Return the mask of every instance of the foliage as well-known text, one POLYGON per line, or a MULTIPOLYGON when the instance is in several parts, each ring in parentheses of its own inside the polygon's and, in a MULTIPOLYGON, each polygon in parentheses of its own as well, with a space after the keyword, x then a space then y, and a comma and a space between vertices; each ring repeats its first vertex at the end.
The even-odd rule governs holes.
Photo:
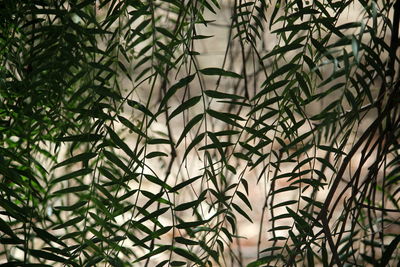
POLYGON ((280 1, 155 0, 51 1, 46 0, 24 1, 1 1, 0 34, 0 124, 0 223, 1 261, 23 266, 65 265, 70 266, 206 266, 230 266, 246 264, 240 249, 243 220, 260 222, 256 255, 249 266, 345 265, 364 266, 368 264, 384 266, 399 261, 397 246, 400 240, 391 229, 399 225, 399 139, 400 131, 398 56, 399 1, 280 1), (224 59, 216 64, 203 62, 201 44, 213 44, 218 36, 201 34, 217 24, 209 18, 220 16, 222 10, 231 10, 230 25, 218 25, 229 30, 224 59), (262 192, 263 203, 254 203, 255 192, 262 192), (358 10, 359 16, 347 16, 352 9, 358 10))

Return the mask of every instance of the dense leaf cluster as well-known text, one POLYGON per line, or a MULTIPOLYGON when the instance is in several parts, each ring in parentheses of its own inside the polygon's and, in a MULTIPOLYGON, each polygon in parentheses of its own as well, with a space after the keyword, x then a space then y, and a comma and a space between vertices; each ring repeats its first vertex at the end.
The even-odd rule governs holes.
POLYGON ((289 0, 285 1, 149 0, 45 0, 21 1, 3 0, 0 6, 0 263, 22 266, 145 266, 277 266, 364 266, 368 264, 383 266, 398 263, 400 178, 400 92, 398 44, 400 1, 315 1, 289 0), (202 33, 217 27, 226 29, 227 39, 221 62, 203 62, 207 52, 202 46, 214 47, 217 36, 202 33), (253 244, 254 255, 249 258, 242 251, 245 232, 240 227, 251 222, 259 234, 253 244), (221 25, 219 18, 228 11, 227 25, 221 25))

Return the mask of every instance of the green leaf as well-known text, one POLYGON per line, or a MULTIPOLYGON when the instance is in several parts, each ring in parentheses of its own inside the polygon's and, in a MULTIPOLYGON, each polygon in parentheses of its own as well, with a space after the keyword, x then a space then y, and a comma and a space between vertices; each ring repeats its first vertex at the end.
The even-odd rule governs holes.
POLYGON ((300 66, 300 65, 292 63, 287 63, 289 64, 284 65, 272 73, 268 77, 264 82, 261 87, 263 87, 270 84, 272 80, 278 77, 282 77, 284 79, 285 76, 283 76, 285 73, 290 72, 295 72, 300 66))
POLYGON ((97 94, 101 96, 108 97, 114 100, 117 100, 122 99, 120 98, 122 97, 115 92, 111 90, 113 89, 103 86, 92 86, 92 87, 97 94))
POLYGON ((300 87, 306 95, 307 97, 311 97, 311 93, 307 84, 305 80, 302 75, 298 72, 296 72, 296 78, 300 86, 300 87))
POLYGON ((252 209, 252 207, 250 201, 248 199, 242 192, 238 191, 236 193, 241 200, 250 208, 251 211, 252 209))
POLYGON ((17 237, 14 233, 13 231, 9 226, 4 220, 0 218, 0 231, 1 231, 6 234, 10 236, 10 237, 14 237, 17 238, 17 237))
POLYGON ((134 261, 133 263, 136 263, 146 259, 152 257, 165 251, 171 249, 171 246, 169 245, 162 245, 156 249, 152 250, 148 253, 134 261))
POLYGON ((50 241, 52 241, 59 244, 64 247, 66 247, 68 246, 57 237, 53 235, 45 230, 36 227, 32 227, 33 229, 36 233, 41 239, 50 243, 50 241))
POLYGON ((199 205, 199 203, 206 199, 204 196, 197 199, 189 202, 183 203, 179 205, 174 208, 175 211, 182 211, 191 208, 193 208, 199 205))
POLYGON ((145 174, 143 175, 147 178, 146 179, 150 181, 151 183, 160 185, 161 186, 165 189, 167 190, 171 190, 172 188, 162 180, 159 178, 155 176, 149 174, 145 174))
POLYGON ((41 250, 36 250, 30 249, 29 251, 31 256, 38 258, 40 258, 52 261, 63 263, 67 262, 67 259, 64 258, 59 256, 52 253, 41 250))
POLYGON ((183 159, 185 159, 189 153, 196 145, 202 141, 205 135, 205 133, 202 133, 200 134, 194 138, 187 148, 186 147, 185 153, 183 157, 183 159))
POLYGON ((311 131, 309 131, 299 136, 291 142, 283 147, 282 150, 282 151, 286 152, 290 149, 296 147, 297 145, 301 145, 302 142, 314 132, 311 131))
POLYGON ((93 169, 87 168, 86 169, 82 169, 69 173, 66 174, 51 181, 52 184, 54 184, 67 180, 74 178, 80 177, 89 174, 93 171, 93 169))
POLYGON ((239 213, 249 221, 252 223, 253 223, 252 219, 249 217, 247 213, 242 210, 239 206, 234 203, 232 203, 232 207, 239 213))
POLYGON ((188 246, 192 245, 196 245, 200 244, 196 241, 195 241, 182 237, 178 236, 180 237, 176 237, 174 238, 176 242, 181 243, 179 244, 190 245, 188 246))
MULTIPOLYGON (((277 96, 275 97, 269 98, 255 106, 247 115, 248 116, 250 116, 256 112, 260 110, 268 108, 269 109, 273 108, 274 106, 279 104, 279 100, 280 102, 282 100, 282 96, 277 96), (272 104, 272 108, 271 106, 272 104)), ((270 116, 274 115, 274 113, 269 113, 270 116)))
POLYGON ((273 209, 274 209, 279 207, 291 205, 299 203, 296 201, 298 200, 286 200, 288 201, 283 201, 278 203, 275 205, 270 208, 273 209))
POLYGON ((195 207, 198 205, 198 201, 196 199, 195 201, 191 201, 186 203, 183 203, 179 205, 174 208, 175 211, 182 211, 190 208, 195 207))
POLYGON ((236 99, 234 100, 241 99, 245 99, 245 97, 234 94, 230 94, 217 91, 213 90, 208 90, 204 91, 204 94, 212 98, 221 99, 236 99))
POLYGON ((56 230, 66 228, 73 225, 76 225, 84 219, 86 218, 83 216, 79 216, 74 218, 73 218, 62 224, 56 225, 55 226, 54 228, 53 226, 53 230, 56 230))
POLYGON ((79 186, 70 187, 63 189, 59 190, 54 192, 53 195, 61 195, 71 193, 75 193, 84 191, 88 191, 90 187, 87 185, 81 185, 79 186))
POLYGON ((167 154, 163 152, 157 151, 152 152, 148 153, 145 157, 149 159, 157 157, 168 157, 168 154, 167 154))
POLYGON ((232 234, 230 233, 229 232, 227 228, 223 227, 221 227, 221 230, 229 240, 231 242, 233 242, 232 234))
POLYGON ((158 264, 154 267, 162 267, 171 261, 168 259, 163 261, 162 261, 158 264))
POLYGON ((95 142, 100 140, 104 137, 102 135, 98 134, 81 134, 83 135, 66 136, 57 138, 56 141, 65 142, 95 142))
POLYGON ((270 57, 276 55, 284 55, 284 53, 289 52, 289 51, 299 49, 305 47, 303 46, 305 45, 300 42, 304 40, 304 37, 300 39, 302 40, 296 41, 298 42, 288 44, 281 47, 277 47, 273 48, 273 50, 262 58, 262 60, 268 59, 270 57))
POLYGON ((227 113, 220 112, 210 109, 208 109, 207 112, 209 115, 230 125, 235 126, 239 128, 242 128, 242 126, 235 121, 231 119, 227 113))
POLYGON ((177 91, 179 89, 186 86, 191 82, 192 82, 195 76, 195 74, 193 74, 181 79, 180 80, 180 81, 175 84, 169 88, 169 89, 165 95, 162 99, 159 108, 159 110, 163 110, 161 109, 166 105, 168 101, 177 91))
POLYGON ((258 99, 262 96, 266 94, 276 90, 281 87, 285 85, 290 81, 287 80, 281 80, 283 81, 278 81, 273 83, 270 85, 266 85, 265 88, 255 95, 251 100, 252 101, 254 101, 258 99))
POLYGON ((304 219, 295 212, 289 208, 287 206, 286 209, 287 210, 289 214, 294 220, 298 225, 299 226, 299 230, 307 230, 305 231, 309 232, 311 231, 310 226, 304 219))
POLYGON ((67 159, 53 167, 53 169, 55 169, 66 165, 73 164, 79 162, 86 162, 93 158, 97 156, 97 153, 91 152, 84 152, 84 153, 76 155, 72 157, 67 159))
POLYGON ((326 37, 323 39, 319 41, 311 37, 311 42, 315 47, 316 48, 321 52, 321 54, 327 58, 332 62, 336 61, 335 60, 334 56, 326 49, 328 48, 324 46, 324 43, 326 43, 326 37))
POLYGON ((173 228, 170 226, 166 227, 164 227, 160 229, 157 230, 150 235, 149 235, 141 240, 142 243, 144 243, 151 240, 158 238, 163 235, 170 231, 173 228))
POLYGON ((97 183, 94 183, 95 188, 101 192, 106 198, 112 202, 115 201, 114 195, 113 197, 111 194, 104 185, 101 185, 97 183))
POLYGON ((177 147, 180 143, 186 136, 191 129, 202 120, 203 116, 203 114, 199 114, 194 117, 194 118, 190 120, 183 130, 181 135, 178 140, 176 145, 177 147))
POLYGON ((186 101, 176 108, 170 115, 168 119, 171 120, 171 119, 185 110, 192 107, 198 103, 200 101, 201 97, 202 96, 196 96, 186 101))
POLYGON ((249 188, 247 180, 246 181, 243 177, 241 180, 241 184, 242 184, 245 190, 247 195, 249 194, 249 188))
POLYGON ((196 35, 192 37, 193 40, 202 39, 206 39, 214 37, 214 35, 196 35))
MULTIPOLYGON (((114 221, 115 223, 115 219, 109 210, 105 205, 102 200, 101 200, 96 197, 92 197, 91 200, 95 205, 97 213, 98 212, 100 213, 98 214, 103 214, 107 216, 108 219, 114 221)), ((103 221, 102 219, 101 222, 98 222, 99 224, 104 222, 103 221)))
POLYGON ((170 32, 170 31, 165 28, 161 27, 156 27, 156 30, 161 33, 165 36, 173 40, 176 40, 176 36, 170 32))
POLYGON ((73 211, 78 210, 78 209, 88 203, 87 202, 86 200, 82 201, 77 201, 77 203, 68 205, 69 206, 55 206, 54 209, 58 210, 69 211, 73 211))
POLYGON ((265 263, 268 263, 272 261, 276 261, 278 259, 282 257, 282 254, 276 254, 274 255, 269 255, 261 257, 256 261, 252 262, 246 266, 249 267, 253 267, 264 266, 265 263))
POLYGON ((158 217, 166 212, 171 208, 167 207, 164 207, 166 208, 161 208, 153 212, 148 214, 138 221, 140 223, 144 222, 150 219, 154 219, 158 217))
POLYGON ((104 149, 103 153, 108 160, 113 163, 120 168, 125 171, 126 174, 131 174, 131 169, 124 163, 113 153, 105 150, 104 149))
POLYGON ((280 34, 286 32, 294 32, 298 33, 300 31, 304 31, 309 30, 310 27, 309 22, 303 22, 305 23, 295 24, 288 24, 288 25, 284 27, 280 27, 280 28, 273 31, 272 32, 272 33, 276 33, 280 34))
POLYGON ((173 251, 177 254, 185 258, 190 261, 194 262, 200 265, 202 265, 202 261, 199 259, 197 255, 191 252, 181 248, 175 247, 173 247, 173 251))
POLYGON ((389 262, 391 259, 395 250, 400 242, 400 235, 397 235, 390 243, 385 249, 380 262, 381 262, 380 266, 388 266, 389 262))
POLYGON ((108 132, 111 139, 115 145, 116 145, 120 148, 130 157, 136 161, 134 162, 140 163, 140 162, 137 156, 130 148, 119 136, 119 135, 114 132, 114 130, 109 127, 107 127, 108 132))
POLYGON ((228 71, 226 71, 220 68, 207 68, 199 70, 202 74, 212 76, 214 75, 219 76, 230 77, 242 79, 243 77, 240 75, 234 72, 228 71))
MULTIPOLYGON (((203 146, 198 149, 199 151, 203 150, 212 149, 217 149, 222 153, 220 154, 224 154, 222 150, 222 148, 225 148, 233 145, 233 143, 229 142, 219 142, 219 141, 214 143, 214 140, 213 143, 203 146)), ((213 134, 209 134, 210 137, 213 134)))
POLYGON ((169 193, 170 191, 171 193, 176 192, 182 188, 183 188, 199 179, 199 178, 203 177, 203 175, 199 175, 199 176, 194 177, 187 180, 175 186, 170 190, 169 189, 169 193))
POLYGON ((335 173, 337 172, 336 168, 327 160, 325 158, 317 157, 316 158, 317 160, 321 162, 321 165, 322 163, 324 167, 328 167, 329 168, 335 173))
POLYGON ((155 119, 155 115, 146 107, 142 104, 136 101, 132 100, 127 100, 128 105, 136 109, 141 111, 142 112, 146 115, 152 118, 153 119, 155 119))
POLYGON ((338 149, 332 146, 318 145, 317 147, 320 149, 330 152, 331 152, 338 155, 346 155, 346 153, 341 150, 338 149))
POLYGON ((177 229, 186 229, 196 227, 203 225, 204 225, 209 221, 207 220, 195 220, 197 221, 186 222, 182 222, 177 225, 176 226, 177 229))
POLYGON ((187 265, 187 262, 183 261, 171 261, 170 264, 170 266, 182 266, 187 265))
POLYGON ((145 138, 147 138, 146 134, 141 131, 141 130, 128 120, 127 119, 123 117, 118 115, 118 117, 119 121, 127 127, 132 131, 136 133, 142 137, 145 138))
POLYGON ((151 138, 149 139, 148 139, 147 143, 150 144, 156 145, 161 144, 165 144, 172 145, 170 144, 174 145, 171 140, 167 139, 157 138, 151 138))

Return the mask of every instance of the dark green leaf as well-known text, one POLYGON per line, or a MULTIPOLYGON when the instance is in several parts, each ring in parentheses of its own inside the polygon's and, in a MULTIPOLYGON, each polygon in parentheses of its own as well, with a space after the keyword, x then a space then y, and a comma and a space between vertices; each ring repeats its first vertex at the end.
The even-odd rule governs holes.
POLYGON ((170 249, 172 247, 169 245, 163 245, 157 248, 158 249, 150 250, 152 251, 148 253, 134 261, 133 263, 136 263, 146 259, 152 257, 165 251, 170 249))
POLYGON ((178 146, 180 143, 186 136, 191 129, 202 120, 203 116, 203 114, 198 114, 191 120, 188 123, 185 127, 179 139, 178 140, 176 145, 178 146))
POLYGON ((119 159, 120 158, 113 153, 105 150, 104 149, 103 153, 108 160, 113 163, 120 168, 125 171, 126 174, 130 174, 131 172, 130 168, 124 163, 119 159))
POLYGON ((235 121, 230 118, 226 113, 220 112, 210 109, 208 109, 207 112, 209 115, 230 125, 235 126, 239 128, 242 126, 235 121))
POLYGON ((84 152, 86 153, 79 154, 67 159, 60 163, 53 167, 55 168, 53 169, 58 168, 67 165, 79 162, 86 162, 91 159, 98 155, 97 154, 93 152, 84 152))
POLYGON ((161 109, 166 105, 168 101, 177 91, 179 89, 188 85, 194 79, 195 75, 196 74, 193 74, 181 79, 179 82, 170 87, 166 94, 162 99, 159 108, 159 110, 163 110, 161 109))
POLYGON ((199 179, 199 178, 203 177, 203 175, 199 175, 199 176, 194 177, 187 180, 173 187, 169 192, 175 192, 181 189, 182 188, 183 188, 199 179))
POLYGON ((397 235, 390 243, 386 248, 383 254, 380 263, 381 261, 381 266, 387 266, 393 255, 393 254, 397 247, 400 242, 400 235, 397 235))
POLYGON ((287 206, 286 209, 290 215, 298 225, 299 226, 299 230, 303 230, 310 231, 310 225, 300 216, 295 212, 289 208, 287 206))
POLYGON ((253 223, 253 222, 249 215, 245 212, 237 205, 234 203, 232 203, 232 207, 244 217, 249 221, 252 223, 253 223))
POLYGON ((88 191, 90 187, 87 185, 82 185, 78 186, 70 187, 56 191, 52 194, 57 195, 61 195, 71 193, 75 193, 84 191, 88 191))
POLYGON ((0 218, 0 230, 4 233, 10 236, 11 237, 16 237, 16 236, 13 231, 9 226, 4 220, 0 218))
POLYGON ((172 188, 167 184, 159 178, 155 176, 147 174, 145 174, 143 175, 147 178, 146 179, 150 181, 151 183, 160 185, 161 186, 165 189, 167 190, 171 190, 172 188))
POLYGON ((147 107, 140 103, 136 101, 132 100, 128 100, 127 103, 132 107, 138 110, 139 110, 150 117, 155 119, 155 117, 154 115, 147 107))
POLYGON ((118 118, 120 121, 122 123, 132 131, 136 133, 142 137, 147 138, 147 137, 141 130, 128 120, 125 118, 121 116, 118 116, 118 118))
POLYGON ((176 108, 170 115, 168 119, 171 120, 171 119, 185 110, 192 107, 198 103, 200 101, 201 97, 202 96, 196 96, 186 101, 176 108))
POLYGON ((211 90, 207 90, 203 92, 208 96, 212 98, 221 99, 244 99, 244 97, 234 94, 230 94, 217 91, 211 90))
POLYGON ((149 159, 157 157, 168 157, 168 154, 167 154, 163 152, 157 151, 152 152, 148 153, 145 157, 149 159))
POLYGON ((96 134, 81 134, 83 135, 66 136, 58 138, 55 140, 62 142, 93 142, 101 140, 103 137, 102 135, 96 134))
POLYGON ((236 73, 230 71, 226 71, 220 68, 207 68, 199 70, 202 74, 207 75, 212 75, 229 77, 238 78, 240 79, 243 78, 242 76, 236 73))
POLYGON ((152 139, 148 139, 147 143, 150 144, 158 145, 159 144, 166 144, 171 145, 171 144, 173 145, 172 141, 168 139, 154 138, 150 138, 152 139))
POLYGON ((239 197, 250 209, 251 211, 252 209, 252 207, 250 201, 248 199, 242 192, 238 191, 236 193, 239 197))
POLYGON ((177 254, 189 260, 190 261, 194 262, 200 265, 202 264, 202 261, 193 253, 184 249, 176 247, 173 247, 173 251, 177 254))
POLYGON ((183 159, 185 159, 190 151, 198 144, 202 141, 205 135, 205 133, 202 133, 200 134, 194 138, 187 148, 186 147, 185 153, 183 157, 183 159))
POLYGON ((52 253, 47 252, 42 250, 35 250, 31 249, 29 252, 33 257, 40 258, 53 261, 62 263, 67 262, 67 259, 64 258, 59 256, 52 253))
POLYGON ((311 93, 307 84, 305 80, 302 75, 298 72, 296 72, 296 78, 300 86, 300 87, 306 95, 307 97, 311 97, 311 93))
POLYGON ((151 235, 149 235, 141 240, 142 243, 144 243, 151 240, 158 238, 163 235, 170 231, 172 228, 173 227, 169 226, 156 230, 158 231, 154 231, 151 235))
POLYGON ((86 169, 82 169, 69 173, 66 174, 51 181, 52 184, 55 184, 60 182, 63 181, 78 177, 84 176, 91 173, 94 170, 92 169, 88 168, 86 169))
POLYGON ((69 206, 55 206, 54 209, 58 210, 69 211, 73 211, 78 209, 83 206, 88 202, 86 201, 78 201, 77 203, 68 205, 69 206))
POLYGON ((187 245, 197 245, 200 244, 196 241, 191 240, 183 237, 175 237, 175 241, 182 244, 187 245))
POLYGON ((161 208, 153 212, 148 214, 138 221, 140 223, 144 222, 150 219, 154 219, 163 214, 171 208, 168 207, 164 207, 166 208, 161 208))
POLYGON ((33 227, 33 229, 39 237, 43 239, 43 240, 48 242, 52 241, 57 243, 65 247, 67 247, 68 246, 57 237, 53 235, 47 231, 36 227, 33 227))
POLYGON ((76 225, 84 219, 86 218, 83 216, 79 216, 74 218, 73 218, 64 223, 57 225, 52 229, 55 230, 66 228, 72 225, 76 225))

